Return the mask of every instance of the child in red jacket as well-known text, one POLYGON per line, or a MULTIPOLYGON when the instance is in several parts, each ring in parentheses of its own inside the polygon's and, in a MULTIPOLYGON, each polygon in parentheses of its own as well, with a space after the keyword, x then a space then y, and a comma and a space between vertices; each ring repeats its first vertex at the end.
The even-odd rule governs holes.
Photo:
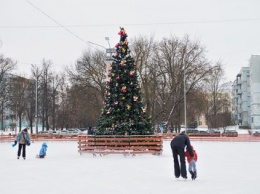
POLYGON ((196 164, 198 157, 196 152, 193 148, 193 146, 191 146, 192 150, 193 150, 194 158, 192 158, 187 150, 185 151, 185 155, 187 158, 187 160, 189 164, 189 171, 191 175, 192 180, 195 180, 197 176, 196 164))

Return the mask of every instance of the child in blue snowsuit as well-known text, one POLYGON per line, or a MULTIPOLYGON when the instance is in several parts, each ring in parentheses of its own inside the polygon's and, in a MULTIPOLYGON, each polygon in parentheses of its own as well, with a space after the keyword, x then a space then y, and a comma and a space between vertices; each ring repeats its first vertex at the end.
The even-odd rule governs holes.
POLYGON ((39 153, 39 158, 44 158, 46 156, 47 148, 48 147, 46 142, 43 142, 42 146, 39 153))

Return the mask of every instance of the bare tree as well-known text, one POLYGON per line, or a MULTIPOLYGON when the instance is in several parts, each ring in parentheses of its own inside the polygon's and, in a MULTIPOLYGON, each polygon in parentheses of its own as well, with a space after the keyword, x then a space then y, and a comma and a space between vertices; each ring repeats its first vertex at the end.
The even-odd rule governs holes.
POLYGON ((25 110, 28 118, 29 124, 31 131, 31 135, 33 132, 33 124, 35 116, 35 85, 35 81, 33 80, 29 80, 28 86, 25 93, 25 110))
POLYGON ((69 70, 68 71, 69 76, 72 83, 77 84, 83 86, 87 89, 91 88, 94 90, 96 90, 99 95, 100 96, 104 97, 105 92, 106 72, 106 68, 107 66, 105 62, 105 57, 106 57, 105 53, 98 50, 94 51, 88 51, 84 52, 82 57, 81 59, 77 61, 75 71, 69 70))
POLYGON ((42 130, 49 130, 50 125, 49 124, 49 118, 51 114, 52 99, 51 96, 51 73, 50 68, 52 63, 49 59, 48 61, 44 60, 43 59, 42 66, 42 67, 40 71, 41 73, 39 79, 39 88, 38 86, 39 100, 38 102, 39 106, 38 105, 39 110, 38 113, 42 123, 42 130))
POLYGON ((227 115, 229 111, 226 107, 230 107, 230 98, 224 90, 223 86, 221 83, 224 73, 221 62, 217 62, 214 69, 210 75, 206 80, 206 87, 205 85, 207 96, 207 100, 208 100, 206 117, 208 122, 208 126, 211 128, 217 128, 221 126, 223 126, 218 118, 222 118, 223 113, 227 112, 227 115))
POLYGON ((8 89, 9 89, 8 85, 8 81, 10 81, 9 77, 11 76, 7 75, 15 68, 16 64, 17 63, 10 58, 6 58, 2 55, 0 53, 0 101, 1 121, 1 125, 3 130, 4 124, 4 109, 8 107, 9 106, 8 99, 9 101, 8 96, 9 92, 8 89))
POLYGON ((0 53, 0 83, 2 82, 6 74, 11 72, 16 66, 16 62, 11 59, 12 58, 6 58, 2 55, 0 53))
MULTIPOLYGON (((182 39, 175 37, 165 38, 160 42, 158 43, 154 59, 154 64, 155 62, 159 69, 159 76, 157 80, 157 95, 159 99, 164 115, 162 118, 167 123, 171 120, 176 116, 179 117, 180 115, 181 105, 183 101, 184 95, 184 76, 186 77, 186 81, 185 85, 186 89, 186 95, 188 96, 191 91, 199 85, 201 81, 205 79, 208 74, 212 71, 212 68, 207 60, 205 56, 205 51, 203 47, 197 42, 192 42, 187 35, 182 39)), ((173 123, 179 127, 180 127, 181 117, 173 123)))
POLYGON ((60 101, 58 109, 56 115, 57 119, 56 126, 60 128, 61 129, 65 128, 68 120, 69 115, 68 110, 67 112, 69 106, 68 93, 68 85, 65 80, 65 76, 61 76, 62 78, 59 87, 60 92, 59 93, 59 97, 60 101))
POLYGON ((58 100, 59 90, 60 86, 64 84, 65 78, 65 76, 64 75, 60 76, 56 74, 55 76, 53 72, 53 76, 51 77, 52 87, 52 95, 51 93, 52 97, 52 126, 53 130, 56 129, 56 111, 58 107, 57 100, 58 100))
POLYGON ((218 113, 216 117, 216 120, 218 120, 218 124, 217 128, 223 128, 225 132, 227 126, 229 126, 233 124, 232 117, 232 115, 230 111, 225 111, 227 112, 218 113))
POLYGON ((35 105, 33 111, 33 105, 28 111, 29 119, 32 123, 33 118, 35 118, 36 133, 38 133, 38 121, 39 113, 38 109, 39 105, 39 95, 41 91, 38 87, 42 85, 39 82, 42 75, 42 71, 37 65, 33 65, 31 66, 32 78, 30 79, 34 80, 30 88, 31 92, 30 92, 32 96, 30 99, 34 99, 34 101, 31 101, 31 104, 35 105), (33 96, 33 88, 35 88, 35 92, 33 96))
POLYGON ((198 88, 196 88, 190 91, 189 95, 187 97, 187 119, 187 126, 190 127, 197 127, 199 119, 201 115, 205 115, 205 113, 207 109, 207 96, 203 89, 200 87, 198 88))
POLYGON ((135 60, 135 65, 137 66, 137 70, 140 77, 142 91, 144 102, 146 106, 146 110, 148 114, 152 116, 154 122, 155 124, 156 118, 161 114, 160 110, 156 109, 156 105, 158 105, 158 101, 156 93, 156 89, 158 85, 157 81, 159 76, 160 76, 160 73, 157 66, 152 61, 155 49, 155 44, 152 36, 149 40, 148 38, 143 36, 138 36, 140 37, 136 37, 132 40, 131 47, 131 53, 133 57, 135 60))
POLYGON ((16 118, 20 119, 19 120, 19 131, 21 131, 22 123, 22 118, 23 114, 25 117, 26 109, 26 94, 29 83, 29 80, 23 77, 17 76, 13 76, 12 78, 10 90, 10 99, 11 107, 12 111, 16 113, 16 118))
POLYGON ((69 114, 68 119, 71 127, 77 125, 77 127, 93 126, 96 121, 102 105, 106 88, 106 68, 107 66, 105 62, 105 53, 97 50, 95 51, 87 51, 83 53, 83 57, 77 61, 75 71, 68 70, 69 77, 71 82, 71 86, 67 91, 67 105, 66 109, 69 114))

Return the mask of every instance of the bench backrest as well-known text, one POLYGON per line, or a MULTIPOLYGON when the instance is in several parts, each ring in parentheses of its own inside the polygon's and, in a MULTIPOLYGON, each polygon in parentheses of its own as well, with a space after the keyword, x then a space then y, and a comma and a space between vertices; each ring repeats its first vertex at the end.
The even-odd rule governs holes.
POLYGON ((78 137, 79 151, 82 150, 94 148, 92 149, 105 149, 118 150, 123 149, 128 150, 133 149, 137 149, 158 150, 162 150, 163 140, 162 136, 157 135, 155 136, 95 136, 83 135, 79 135, 78 137))

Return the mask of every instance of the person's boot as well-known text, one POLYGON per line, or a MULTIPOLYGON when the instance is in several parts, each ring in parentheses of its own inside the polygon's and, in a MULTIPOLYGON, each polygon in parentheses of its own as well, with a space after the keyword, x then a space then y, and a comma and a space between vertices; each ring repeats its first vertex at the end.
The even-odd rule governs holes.
POLYGON ((193 171, 189 171, 191 175, 191 179, 194 180, 194 172, 193 171))
POLYGON ((197 177, 197 173, 198 172, 194 171, 194 176, 193 180, 195 180, 197 177))

